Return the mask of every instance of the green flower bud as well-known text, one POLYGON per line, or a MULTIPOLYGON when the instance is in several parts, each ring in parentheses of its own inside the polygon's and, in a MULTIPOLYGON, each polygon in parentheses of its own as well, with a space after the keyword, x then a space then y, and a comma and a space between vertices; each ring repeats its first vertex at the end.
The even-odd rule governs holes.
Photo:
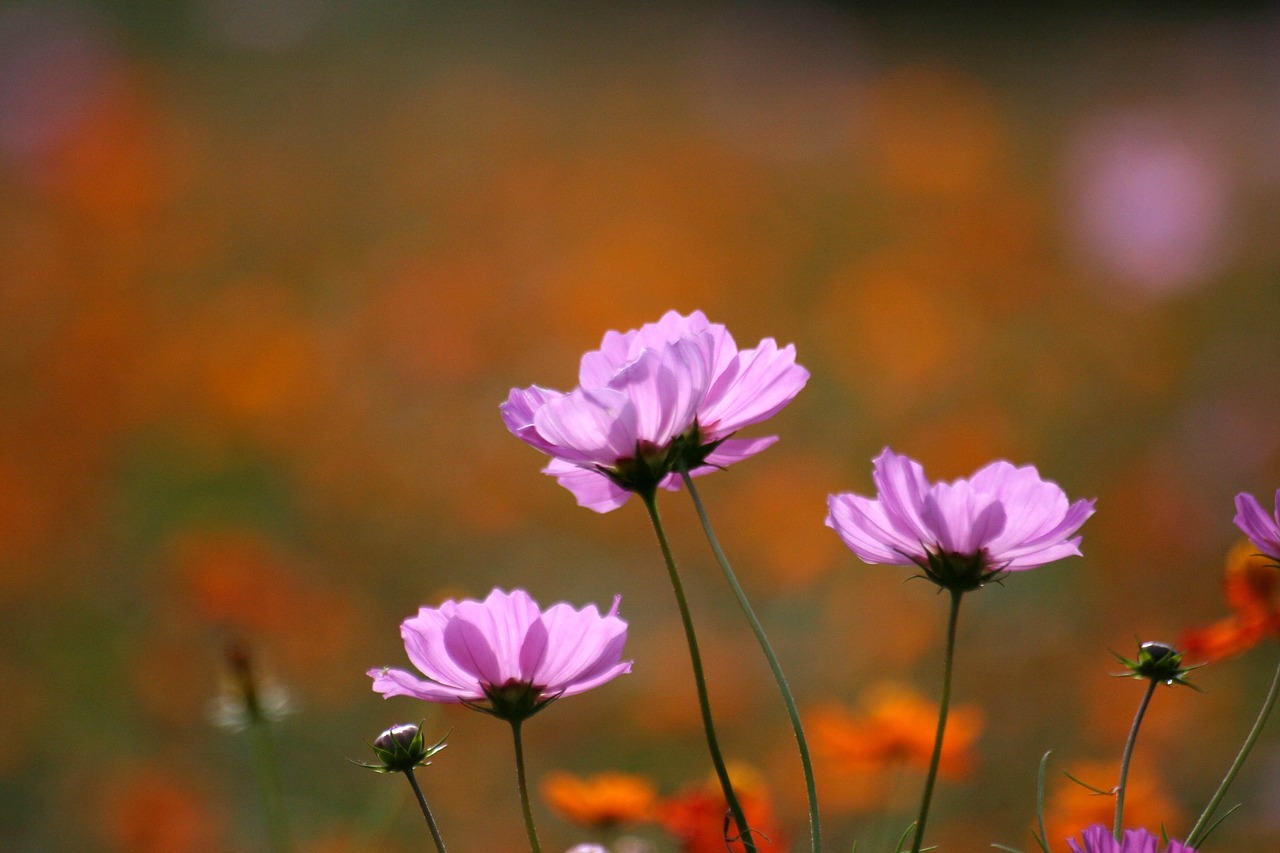
POLYGON ((1114 674, 1118 677, 1129 677, 1141 680, 1150 680, 1164 683, 1171 686, 1177 684, 1199 689, 1185 680, 1185 676, 1195 667, 1182 667, 1183 653, 1164 643, 1149 641, 1140 644, 1137 660, 1130 660, 1113 652, 1114 656, 1127 668, 1127 672, 1114 674))
POLYGON ((352 762, 372 770, 383 773, 394 772, 409 772, 415 768, 430 765, 429 759, 446 746, 444 738, 430 746, 425 745, 425 739, 420 724, 399 724, 388 729, 378 736, 370 746, 379 760, 379 764, 368 764, 361 762, 352 762))

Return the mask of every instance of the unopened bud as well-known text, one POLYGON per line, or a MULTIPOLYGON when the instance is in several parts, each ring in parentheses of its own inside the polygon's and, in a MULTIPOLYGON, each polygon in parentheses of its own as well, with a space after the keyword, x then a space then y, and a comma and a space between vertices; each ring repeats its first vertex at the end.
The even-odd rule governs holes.
POLYGON ((446 746, 445 739, 427 747, 420 724, 400 724, 391 727, 380 734, 370 746, 379 760, 378 764, 355 763, 378 772, 406 772, 431 763, 429 759, 446 746))

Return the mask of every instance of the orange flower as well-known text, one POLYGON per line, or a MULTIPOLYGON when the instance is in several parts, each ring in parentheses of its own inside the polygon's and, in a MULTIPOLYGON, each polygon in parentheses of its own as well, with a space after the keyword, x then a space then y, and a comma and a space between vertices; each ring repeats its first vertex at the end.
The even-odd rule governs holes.
MULTIPOLYGON (((810 713, 808 723, 816 751, 846 773, 871 773, 899 765, 928 769, 936 734, 938 707, 906 688, 896 685, 883 685, 867 696, 862 714, 834 705, 824 706, 810 713)), ((975 760, 974 745, 983 727, 982 711, 972 706, 961 706, 950 709, 939 767, 940 774, 954 778, 962 777, 970 771, 975 760)))
POLYGON ((158 767, 149 767, 126 773, 107 781, 109 791, 102 805, 102 829, 113 848, 124 853, 203 853, 222 849, 220 823, 207 799, 180 776, 158 767))
POLYGON ((1277 590, 1280 586, 1280 570, 1270 558, 1257 553, 1257 547, 1243 539, 1228 552, 1223 580, 1224 597, 1233 614, 1208 626, 1187 630, 1180 641, 1180 649, 1191 658, 1204 661, 1217 661, 1245 652, 1267 637, 1280 638, 1280 604, 1277 600, 1277 590))
POLYGON ((657 791, 649 780, 640 776, 618 772, 605 772, 583 778, 560 770, 545 775, 541 784, 541 795, 552 810, 567 821, 592 829, 609 829, 619 825, 636 823, 649 819, 657 791))
MULTIPOLYGON (((656 816, 666 832, 679 842, 681 853, 736 853, 745 849, 737 837, 738 833, 717 780, 713 777, 689 787, 657 804, 656 816)), ((744 765, 730 765, 728 769, 733 787, 758 843, 766 839, 778 849, 787 849, 786 839, 776 834, 777 824, 770 795, 759 773, 744 765)))
MULTIPOLYGON (((1064 776, 1048 797, 1045 806, 1045 827, 1051 847, 1078 834, 1082 828, 1099 823, 1110 827, 1114 818, 1115 796, 1097 793, 1064 776)), ((1169 796, 1147 769, 1128 776, 1125 804, 1125 825, 1131 827, 1143 827, 1157 831, 1161 825, 1172 826, 1182 818, 1169 796)), ((1093 762, 1074 765, 1068 771, 1071 776, 1104 791, 1109 791, 1119 779, 1119 762, 1093 762)))

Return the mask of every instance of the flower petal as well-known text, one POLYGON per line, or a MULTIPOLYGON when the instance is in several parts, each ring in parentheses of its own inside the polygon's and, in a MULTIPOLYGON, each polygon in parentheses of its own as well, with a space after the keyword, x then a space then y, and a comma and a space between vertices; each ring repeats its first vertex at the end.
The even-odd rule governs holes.
POLYGON ((601 513, 613 510, 624 504, 631 497, 631 492, 620 487, 604 474, 558 459, 553 459, 542 471, 556 478, 559 484, 570 491, 575 497, 579 505, 601 513))
POLYGON ((475 672, 483 684, 498 686, 512 679, 523 680, 520 664, 520 652, 530 625, 537 621, 540 614, 538 606, 525 591, 517 589, 509 594, 495 588, 482 603, 470 599, 458 603, 455 614, 445 627, 444 640, 450 655, 463 667, 475 672))
POLYGON ((463 700, 482 699, 483 695, 440 685, 419 679, 404 670, 390 668, 370 669, 367 673, 373 680, 372 689, 386 698, 402 695, 429 701, 445 703, 457 703, 463 700))
POLYGON ((886 513, 881 502, 850 493, 830 495, 828 499, 829 514, 825 524, 835 530, 845 544, 863 561, 872 564, 909 565, 925 559, 926 554, 921 542, 910 538, 886 513))
POLYGON ((920 517, 935 534, 937 543, 945 552, 961 554, 976 554, 1004 529, 1006 516, 1005 510, 995 495, 978 493, 968 481, 960 480, 952 484, 937 484, 926 498, 920 517))
POLYGON ((896 454, 886 446, 873 463, 873 482, 877 485, 878 498, 888 519, 901 536, 918 544, 931 545, 937 540, 937 533, 921 518, 926 498, 930 493, 931 488, 920 464, 903 455, 896 454))
POLYGON ((630 670, 631 662, 620 660, 627 633, 627 624, 615 615, 617 598, 615 609, 605 616, 600 615, 595 605, 589 605, 580 611, 565 603, 553 605, 541 616, 540 625, 545 629, 545 639, 534 639, 522 653, 522 665, 536 670, 535 683, 543 685, 549 694, 575 695, 630 670))
POLYGON ((625 393, 612 389, 597 388, 593 389, 577 389, 561 397, 550 400, 534 414, 534 423, 537 430, 552 447, 552 455, 570 462, 615 466, 619 460, 633 458, 636 451, 636 413, 633 403, 625 393))
POLYGON ((780 349, 772 338, 766 338, 756 348, 738 353, 715 380, 699 413, 699 423, 708 439, 714 440, 731 434, 744 427, 768 419, 785 407, 805 385, 810 373, 795 363, 795 349, 793 344, 780 349))
POLYGON ((564 396, 561 392, 535 386, 523 389, 511 389, 508 400, 499 407, 502 418, 510 432, 539 451, 551 455, 555 453, 554 445, 548 441, 538 432, 534 422, 535 413, 549 401, 564 396))
POLYGON ((1237 511, 1234 521, 1237 526, 1259 550, 1273 559, 1280 560, 1280 490, 1276 491, 1276 514, 1274 518, 1268 516, 1258 500, 1248 493, 1239 493, 1235 500, 1237 511))
POLYGON ((401 625, 400 633, 409 659, 418 670, 429 679, 442 685, 473 693, 480 693, 479 683, 474 672, 460 667, 447 651, 444 639, 445 627, 456 611, 456 602, 447 601, 439 608, 422 608, 417 615, 405 620, 401 625))
MULTIPOLYGON (((639 357, 615 376, 609 388, 624 393, 631 402, 635 412, 634 439, 662 449, 692 426, 710 380, 709 339, 703 339, 682 339, 660 350, 644 350, 639 357)), ((635 441, 630 455, 634 457, 635 441)))

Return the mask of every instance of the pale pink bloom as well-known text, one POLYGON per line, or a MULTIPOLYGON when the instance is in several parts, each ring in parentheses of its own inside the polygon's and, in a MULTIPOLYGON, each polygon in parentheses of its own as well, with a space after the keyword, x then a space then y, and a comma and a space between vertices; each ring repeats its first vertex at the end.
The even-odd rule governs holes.
POLYGON ((739 430, 767 419, 787 405, 807 382, 809 372, 795 363, 794 345, 779 348, 773 339, 764 339, 754 349, 740 350, 723 325, 710 323, 700 310, 685 317, 671 310, 657 322, 623 333, 607 331, 599 349, 581 357, 578 387, 566 393, 536 386, 511 391, 500 412, 510 432, 553 459, 544 470, 574 494, 580 504, 602 513, 622 505, 633 491, 679 487, 678 464, 683 463, 696 476, 748 458, 776 442, 776 436, 751 439, 730 438, 739 430))
POLYGON ((510 593, 495 588, 485 600, 446 601, 439 608, 424 608, 401 624, 401 633, 409 659, 426 680, 404 670, 388 668, 368 670, 375 691, 387 697, 401 695, 442 703, 490 703, 490 710, 504 717, 514 702, 527 715, 554 698, 582 693, 631 670, 631 661, 620 660, 628 626, 617 614, 620 597, 615 597, 611 609, 603 616, 593 604, 577 610, 567 603, 554 604, 543 612, 526 591, 517 589, 510 593))
MULTIPOLYGON (((1122 840, 1118 841, 1113 837, 1112 830, 1100 823, 1085 829, 1081 834, 1079 841, 1075 839, 1068 839, 1068 844, 1074 853, 1157 853, 1159 838, 1145 829, 1132 829, 1124 831, 1122 840)), ((1163 853, 1196 853, 1191 847, 1174 840, 1169 840, 1167 848, 1163 848, 1163 853)))
POLYGON ((1080 536, 1072 536, 1093 512, 1094 500, 1081 500, 1069 505, 1063 490, 1054 483, 1042 480, 1034 466, 1016 467, 1003 459, 985 466, 970 478, 947 483, 929 483, 920 464, 887 448, 874 460, 873 479, 879 493, 874 499, 848 493, 829 496, 826 524, 834 529, 849 548, 866 563, 933 567, 939 560, 969 563, 977 579, 998 572, 1030 569, 1067 556, 1079 555, 1080 536))
POLYGON ((1262 553, 1273 560, 1280 561, 1280 490, 1277 490, 1275 501, 1276 510, 1274 516, 1268 516, 1258 500, 1248 493, 1240 493, 1236 497, 1237 514, 1234 521, 1237 526, 1262 553))

